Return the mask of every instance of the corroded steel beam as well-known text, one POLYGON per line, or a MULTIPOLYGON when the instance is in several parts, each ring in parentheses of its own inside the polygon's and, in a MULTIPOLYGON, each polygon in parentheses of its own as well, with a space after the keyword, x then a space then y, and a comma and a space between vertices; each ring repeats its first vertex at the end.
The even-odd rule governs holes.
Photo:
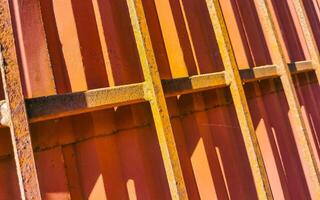
POLYGON ((62 117, 74 115, 108 108, 116 106, 127 105, 141 102, 145 101, 144 94, 144 83, 133 84, 106 88, 90 90, 84 92, 80 92, 65 94, 42 97, 30 99, 26 99, 26 103, 29 119, 30 117, 30 122, 35 122, 47 120, 62 117))
POLYGON ((225 74, 225 72, 217 72, 215 73, 205 74, 201 75, 197 75, 189 77, 169 80, 162 80, 162 86, 166 97, 176 96, 186 94, 217 88, 227 87, 229 84, 226 79, 225 74))
MULTIPOLYGON (((27 99, 25 101, 30 124, 31 123, 64 117, 100 110, 117 106, 129 105, 146 101, 144 94, 144 83, 137 83, 135 84, 125 85, 105 88, 90 90, 82 92, 71 93, 27 99)), ((230 82, 226 81, 226 72, 216 72, 207 74, 191 76, 192 77, 181 78, 166 80, 162 80, 162 86, 164 91, 165 97, 169 97, 193 93, 213 89, 226 87, 230 85, 230 82)), ((243 82, 245 83, 254 81, 279 77, 276 66, 270 65, 268 66, 264 66, 240 70, 240 74, 243 82)), ((312 65, 310 61, 300 61, 289 65, 292 74, 297 74, 313 70, 312 65)), ((0 101, 1 106, 5 101, 0 101)))
POLYGON ((243 82, 251 82, 259 80, 271 78, 278 77, 277 68, 275 65, 268 65, 264 66, 256 67, 253 68, 240 70, 240 75, 243 82))
MULTIPOLYGON (((70 93, 65 94, 34 98, 30 99, 26 99, 26 105, 30 123, 53 119, 85 113, 117 106, 128 105, 147 101, 147 100, 144 88, 145 83, 139 83, 91 90, 82 92, 70 93)), ((162 86, 166 97, 181 95, 216 88, 226 87, 228 84, 226 81, 224 72, 219 72, 217 73, 207 74, 178 79, 166 80, 162 80, 162 86)))
MULTIPOLYGON (((82 92, 71 93, 27 99, 25 101, 29 122, 31 123, 64 117, 100 110, 118 106, 129 105, 146 101, 144 93, 144 83, 133 84, 90 90, 82 92)), ((164 91, 165 97, 169 97, 193 93, 213 89, 226 87, 230 85, 226 78, 226 73, 224 72, 218 72, 199 75, 195 75, 190 77, 181 78, 166 80, 162 80, 162 86, 164 91)), ((262 66, 249 69, 244 69, 240 70, 241 78, 244 83, 279 77, 276 66, 272 65, 262 66)), ((303 61, 289 64, 289 67, 292 74, 297 74, 313 70, 311 61, 303 61)), ((6 120, 0 123, 5 126, 6 120)), ((1 106, 6 101, 0 101, 1 106)))
POLYGON ((300 61, 298 62, 290 63, 289 65, 289 69, 291 73, 291 75, 296 74, 302 73, 304 72, 313 71, 314 69, 314 67, 312 61, 300 61))
POLYGON ((160 148, 163 161, 172 199, 188 199, 188 197, 179 159, 174 137, 163 91, 157 65, 145 16, 143 5, 141 0, 127 0, 127 4, 129 9, 129 13, 139 55, 141 65, 145 80, 145 96, 150 103, 151 108, 156 129, 160 148))
POLYGON ((316 199, 320 196, 319 171, 308 134, 305 123, 302 116, 302 113, 297 95, 291 75, 289 69, 285 60, 283 50, 280 43, 279 37, 277 34, 273 20, 272 20, 269 6, 266 0, 257 0, 253 2, 255 2, 257 11, 260 21, 262 27, 266 38, 268 42, 269 49, 273 61, 277 66, 281 81, 288 104, 290 109, 289 113, 289 117, 291 122, 294 126, 294 135, 302 165, 304 173, 306 177, 311 196, 316 199))
POLYGON ((308 17, 305 9, 301 0, 292 0, 296 12, 298 17, 307 46, 309 52, 311 57, 313 67, 316 73, 316 75, 319 82, 320 80, 320 64, 319 49, 318 49, 316 41, 312 32, 312 28, 308 19, 308 17))
MULTIPOLYGON (((265 79, 269 79, 273 78, 278 77, 280 76, 277 65, 268 65, 264 66, 260 66, 252 68, 239 70, 242 81, 246 83, 247 82, 252 82, 265 79)), ((312 62, 313 61, 306 60, 308 61, 301 61, 290 63, 288 64, 290 73, 293 75, 294 74, 305 73, 303 72, 313 71, 314 69, 312 62)))
POLYGON ((272 194, 269 183, 268 178, 261 151, 258 143, 257 138, 249 110, 243 87, 242 82, 231 44, 225 22, 223 16, 219 1, 217 0, 206 0, 207 8, 208 8, 212 24, 218 44, 223 63, 228 74, 230 82, 230 89, 234 104, 246 149, 246 151, 248 158, 259 200, 260 199, 273 199, 272 194))
POLYGON ((0 60, 2 79, 4 87, 4 91, 9 115, 9 123, 15 161, 20 191, 22 199, 41 199, 41 196, 38 182, 36 168, 30 134, 24 99, 22 92, 19 69, 16 52, 15 43, 10 12, 9 0, 0 0, 0 42, 2 46, 2 52, 0 60))
MULTIPOLYGON (((40 97, 25 100, 29 121, 31 123, 64 117, 100 110, 117 106, 129 105, 147 101, 147 100, 144 88, 145 83, 137 83, 135 84, 125 85, 91 90, 80 92, 40 97)), ((199 75, 183 78, 167 80, 162 80, 162 86, 166 97, 170 97, 202 91, 217 88, 227 87, 229 83, 226 80, 224 72, 219 72, 207 74, 199 75)), ((1 106, 6 101, 0 101, 1 106)))

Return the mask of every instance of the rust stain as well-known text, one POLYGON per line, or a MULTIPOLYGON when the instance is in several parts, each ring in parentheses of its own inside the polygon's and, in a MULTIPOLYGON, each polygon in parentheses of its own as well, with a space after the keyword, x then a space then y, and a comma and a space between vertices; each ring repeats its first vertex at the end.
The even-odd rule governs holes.
POLYGON ((12 28, 12 25, 8 1, 0 1, 1 25, 0 42, 2 46, 1 63, 1 71, 5 94, 5 98, 7 102, 10 115, 10 129, 15 161, 16 161, 16 168, 18 176, 21 198, 24 199, 41 199, 37 175, 30 135, 29 127, 24 100, 22 92, 21 82, 16 54, 14 35, 12 28))
POLYGON ((319 8, 312 8, 320 1, 233 0, 229 1, 215 0, 93 0, 40 1, 0 0, 1 32, 0 41, 3 46, 4 65, 2 70, 6 99, 1 101, 1 123, 11 127, 0 126, 0 190, 0 199, 20 198, 19 187, 23 199, 151 199, 250 199, 317 198, 319 187, 317 175, 320 151, 319 139, 320 121, 320 99, 317 36, 319 8), (11 22, 7 1, 15 12, 11 22), (15 161, 18 171, 13 170, 15 161))
POLYGON ((141 0, 127 0, 132 25, 135 37, 143 72, 145 80, 145 96, 150 102, 151 108, 158 137, 161 152, 163 159, 172 199, 188 199, 186 188, 182 172, 172 129, 166 104, 165 98, 162 87, 159 73, 158 72, 158 67, 156 62, 150 37, 145 17, 143 5, 141 0))
POLYGON ((224 65, 229 76, 230 84, 230 89, 234 103, 243 137, 245 143, 246 149, 258 195, 259 199, 273 199, 273 198, 261 152, 256 136, 249 110, 245 95, 239 73, 238 68, 233 51, 231 45, 226 27, 222 13, 219 1, 215 0, 206 0, 209 11, 212 23, 212 25, 214 28, 220 51, 224 65))
POLYGON ((305 38, 308 49, 312 60, 314 70, 315 69, 318 79, 319 81, 320 79, 320 65, 319 50, 317 46, 316 41, 313 34, 312 33, 312 28, 310 23, 308 19, 308 16, 305 9, 302 1, 300 0, 295 0, 291 1, 293 2, 295 9, 299 19, 300 24, 302 28, 303 34, 305 38))
POLYGON ((302 165, 306 176, 312 197, 316 198, 320 196, 320 174, 319 170, 314 153, 311 146, 311 138, 309 138, 304 119, 302 117, 302 112, 299 103, 297 95, 292 79, 289 69, 285 60, 283 50, 281 45, 279 41, 279 37, 276 32, 274 26, 275 26, 270 14, 270 10, 266 1, 267 0, 260 0, 256 2, 259 17, 264 31, 267 39, 273 61, 277 65, 280 76, 281 82, 283 86, 286 97, 290 110, 288 114, 293 126, 295 126, 294 134, 299 151, 299 154, 302 161, 302 165))

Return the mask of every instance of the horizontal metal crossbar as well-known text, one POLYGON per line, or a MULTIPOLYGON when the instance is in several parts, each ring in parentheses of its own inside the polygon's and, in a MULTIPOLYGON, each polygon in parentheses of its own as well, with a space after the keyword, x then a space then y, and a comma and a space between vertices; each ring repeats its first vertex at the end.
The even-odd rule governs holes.
POLYGON ((124 105, 136 103, 140 102, 145 101, 144 94, 144 83, 133 84, 120 86, 89 90, 84 92, 80 92, 57 95, 36 98, 30 99, 26 99, 27 112, 30 119, 28 120, 31 122, 35 122, 79 114, 104 109, 111 107, 124 105))
POLYGON ((244 82, 251 82, 264 79, 273 78, 278 76, 277 67, 278 66, 272 65, 267 65, 265 66, 258 67, 247 69, 239 70, 241 77, 244 82))
MULTIPOLYGON (((27 112, 31 123, 79 114, 109 108, 116 106, 128 105, 141 102, 147 101, 144 92, 144 83, 126 85, 90 90, 84 92, 80 92, 57 95, 28 99, 26 101, 27 112)), ((185 78, 168 80, 163 80, 162 83, 166 97, 168 97, 216 88, 226 87, 227 83, 224 72, 218 72, 209 74, 193 76, 185 78)))
MULTIPOLYGON (((65 94, 34 98, 30 99, 26 99, 26 105, 30 124, 31 123, 37 122, 90 112, 118 106, 128 105, 147 101, 144 92, 144 83, 138 83, 126 85, 90 90, 82 92, 70 93, 65 94)), ((211 73, 182 78, 167 80, 162 80, 163 89, 166 97, 170 97, 218 88, 227 87, 229 84, 226 72, 222 71, 222 72, 211 73)), ((243 81, 245 83, 251 82, 264 79, 268 79, 278 77, 277 68, 275 65, 267 65, 253 68, 240 70, 240 74, 243 81)), ((303 61, 289 64, 291 73, 295 74, 313 70, 311 61, 303 61)))
POLYGON ((301 61, 297 62, 291 63, 289 65, 290 72, 293 74, 301 73, 304 72, 313 71, 314 69, 313 64, 312 66, 312 61, 301 61))
POLYGON ((181 78, 169 80, 163 80, 162 83, 164 91, 166 97, 170 97, 180 95, 192 93, 211 89, 225 87, 229 85, 225 72, 215 72, 217 73, 212 73, 200 75, 190 76, 192 77, 181 78))

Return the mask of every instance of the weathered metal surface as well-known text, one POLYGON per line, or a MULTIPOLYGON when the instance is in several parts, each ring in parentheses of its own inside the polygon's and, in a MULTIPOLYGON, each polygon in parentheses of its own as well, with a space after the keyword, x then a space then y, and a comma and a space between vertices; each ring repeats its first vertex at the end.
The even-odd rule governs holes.
POLYGON ((294 126, 295 124, 294 134, 295 140, 297 144, 299 151, 300 158, 302 162, 303 169, 307 180, 310 191, 312 197, 316 198, 320 196, 319 171, 310 142, 307 131, 305 123, 303 119, 302 114, 297 96, 291 76, 289 69, 285 60, 282 48, 278 37, 275 28, 273 20, 272 22, 269 6, 266 2, 266 0, 255 0, 257 10, 264 33, 266 38, 269 43, 270 52, 274 63, 277 65, 279 74, 290 110, 289 115, 291 121, 294 126))
MULTIPOLYGON (((319 51, 306 43, 313 37, 308 23, 307 14, 314 30, 320 24, 315 20, 319 15, 319 7, 312 11, 312 5, 316 0, 304 3, 310 13, 305 13, 299 1, 297 16, 291 1, 272 1, 271 13, 278 33, 282 33, 281 42, 285 62, 273 62, 276 51, 268 49, 266 41, 270 43, 267 32, 270 28, 261 27, 255 5, 256 1, 249 0, 213 1, 215 5, 221 6, 220 25, 226 24, 228 31, 219 32, 220 28, 213 27, 205 0, 156 1, 70 0, 31 0, 27 2, 20 0, 13 0, 14 8, 17 56, 20 66, 30 127, 42 199, 132 199, 136 198, 167 199, 187 193, 188 199, 255 199, 259 197, 281 199, 311 199, 315 193, 302 166, 307 166, 298 151, 293 132, 297 133, 299 124, 294 121, 283 90, 289 90, 280 78, 284 73, 279 68, 291 61, 285 75, 294 75, 291 90, 297 90, 303 120, 312 145, 318 164, 320 152, 318 143, 320 124, 319 84, 316 79, 315 56, 319 51), (257 188, 257 178, 266 177, 260 164, 265 164, 268 181, 261 180, 257 188), (249 116, 243 93, 243 85, 250 112, 249 116), (231 41, 233 49, 220 38, 231 41), (132 24, 139 28, 133 35, 132 24), (257 164, 252 168, 252 157, 257 164), (223 53, 225 65, 220 60, 223 53), (60 95, 51 96, 56 90, 60 95), (220 51, 215 39, 219 39, 220 51), (143 81, 142 65, 146 81, 143 81), (268 193, 268 182, 272 191, 268 193), (259 143, 260 151, 254 144, 259 143), (227 44, 221 49, 221 43, 227 44)), ((9 129, 1 126, 0 136, 0 199, 16 199, 19 194, 19 184, 14 167, 14 153, 11 146, 9 129)), ((5 99, 0 104, 3 117, 0 123, 7 125, 11 116, 5 99)))
POLYGON ((256 187, 258 198, 263 199, 273 199, 272 194, 268 180, 265 167, 257 139, 245 96, 238 68, 232 48, 230 42, 228 34, 222 13, 219 1, 217 0, 206 0, 207 5, 209 12, 213 28, 219 45, 220 53, 230 81, 230 88, 237 115, 245 145, 247 154, 249 159, 250 166, 253 174, 254 182, 256 187))
POLYGON ((268 65, 266 66, 261 66, 247 69, 243 69, 239 71, 241 77, 244 82, 250 82, 265 79, 273 78, 278 76, 277 67, 274 65, 268 65))
POLYGON ((173 133, 170 121, 165 99, 157 66, 146 20, 143 5, 141 0, 127 0, 128 8, 136 42, 142 68, 145 80, 145 96, 150 102, 152 112, 162 155, 172 199, 188 199, 186 188, 181 168, 173 133))
POLYGON ((310 71, 314 71, 314 69, 312 61, 299 61, 301 62, 290 63, 289 65, 289 69, 292 75, 293 74, 297 74, 310 71))
POLYGON ((300 0, 293 0, 294 7, 299 19, 300 25, 301 25, 304 37, 305 38, 308 49, 311 56, 311 60, 313 68, 315 71, 319 81, 320 79, 320 64, 319 49, 318 49, 316 41, 313 34, 312 33, 312 29, 305 9, 302 1, 300 0))
MULTIPOLYGON (((103 89, 97 89, 74 93, 64 94, 38 98, 26 99, 26 104, 30 123, 63 117, 110 108, 110 107, 128 105, 146 101, 144 91, 144 83, 138 83, 129 85, 111 87, 103 89)), ((224 71, 219 73, 216 73, 194 76, 186 78, 167 80, 162 80, 162 86, 166 97, 176 96, 216 88, 226 87, 228 84, 225 79, 225 75, 224 71)))
POLYGON ((112 107, 124 105, 128 105, 145 101, 144 94, 144 83, 139 83, 130 85, 110 87, 103 89, 95 89, 82 92, 73 93, 50 96, 31 99, 26 99, 26 103, 29 119, 30 117, 30 122, 35 122, 73 115, 100 110, 112 107))
POLYGON ((4 87, 5 97, 7 102, 10 115, 10 129, 13 148, 21 196, 22 199, 41 199, 33 153, 29 128, 24 99, 22 92, 21 82, 17 57, 16 54, 13 26, 11 19, 9 2, 5 0, 0 0, 0 25, 1 29, 0 34, 0 43, 2 46, 2 55, 0 52, 0 60, 2 79, 4 87))
MULTIPOLYGON (((26 105, 30 124, 31 123, 75 115, 109 108, 117 106, 129 105, 146 101, 144 94, 144 83, 134 84, 96 89, 80 92, 26 99, 26 105)), ((226 87, 230 84, 226 79, 225 72, 216 72, 207 74, 191 76, 191 77, 166 80, 162 80, 162 85, 164 92, 166 98, 176 96, 214 89, 226 87)), ((275 78, 279 76, 276 67, 272 65, 270 66, 264 66, 240 70, 242 82, 247 83, 265 79, 275 78)), ((292 74, 297 74, 314 70, 310 61, 303 61, 289 64, 290 70, 292 74)))
POLYGON ((217 72, 215 73, 207 74, 191 76, 186 78, 181 78, 169 80, 162 80, 162 86, 166 97, 176 96, 191 93, 208 90, 212 89, 217 88, 227 87, 229 84, 226 79, 225 74, 225 72, 217 72))

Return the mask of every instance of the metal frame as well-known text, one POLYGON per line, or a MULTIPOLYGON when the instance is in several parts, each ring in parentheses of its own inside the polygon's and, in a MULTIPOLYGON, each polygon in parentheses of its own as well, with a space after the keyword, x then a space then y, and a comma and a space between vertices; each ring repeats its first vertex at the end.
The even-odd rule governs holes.
POLYGON ((261 152, 249 110, 240 75, 233 50, 231 44, 220 6, 220 2, 217 0, 206 0, 207 5, 217 41, 224 66, 227 74, 230 81, 230 89, 234 104, 238 119, 242 134, 254 181, 257 193, 259 199, 272 199, 272 194, 261 152))
POLYGON ((135 38, 143 73, 144 74, 145 84, 144 91, 145 97, 150 103, 156 129, 161 152, 168 182, 172 199, 188 199, 186 187, 184 181, 174 137, 163 91, 152 45, 146 20, 143 6, 141 0, 127 0, 131 22, 135 38))
MULTIPOLYGON (((90 112, 109 108, 117 106, 130 105, 136 103, 146 102, 147 100, 144 94, 144 83, 133 84, 111 87, 90 90, 86 91, 34 98, 30 99, 25 99, 26 108, 29 119, 29 123, 33 123, 38 122, 90 112)), ((226 78, 226 73, 224 72, 219 72, 169 80, 162 80, 162 86, 165 97, 170 97, 187 94, 214 89, 227 87, 231 84, 226 78)), ((243 83, 248 83, 266 79, 270 79, 280 77, 274 65, 252 68, 251 69, 239 70, 241 78, 243 83)), ((299 74, 314 70, 310 61, 302 62, 289 64, 290 68, 291 74, 299 74)), ((1 106, 6 101, 0 101, 1 106)))
POLYGON ((272 199, 273 197, 252 122, 243 88, 243 84, 264 79, 280 78, 295 122, 299 126, 299 131, 296 135, 298 142, 298 147, 304 170, 312 173, 308 176, 309 184, 313 184, 312 196, 320 196, 319 173, 306 131, 295 89, 290 75, 315 70, 319 80, 320 75, 320 64, 318 51, 307 19, 300 0, 292 0, 294 1, 312 59, 311 61, 304 61, 289 64, 285 63, 281 47, 265 0, 257 0, 257 7, 262 26, 267 32, 267 37, 273 41, 272 47, 275 64, 242 70, 238 70, 231 44, 218 0, 206 0, 207 5, 226 71, 161 81, 156 63, 142 2, 141 0, 127 0, 128 8, 144 76, 145 81, 141 83, 90 90, 82 92, 28 99, 23 98, 21 84, 10 15, 8 0, 0 0, 0 14, 1 20, 0 41, 3 47, 4 62, 0 62, 6 100, 0 102, 1 108, 1 125, 10 127, 20 189, 22 199, 41 199, 33 152, 30 138, 29 123, 39 122, 123 105, 129 105, 141 102, 150 102, 152 112, 160 146, 172 199, 188 199, 186 188, 175 143, 165 98, 212 89, 229 87, 231 92, 245 144, 257 192, 259 199, 272 199))
POLYGON ((21 82, 17 57, 16 53, 14 36, 10 12, 9 1, 5 0, 0 0, 0 28, 1 26, 0 35, 0 42, 2 46, 2 53, 0 53, 0 61, 3 86, 4 86, 5 100, 5 104, 2 104, 2 109, 7 115, 8 120, 6 124, 9 125, 10 129, 14 155, 20 191, 21 195, 21 199, 41 199, 41 197, 37 175, 36 168, 30 134, 24 99, 22 92, 21 82))
POLYGON ((317 77, 318 80, 320 80, 320 63, 319 50, 317 46, 316 41, 313 35, 311 26, 305 9, 301 0, 292 0, 293 4, 299 20, 302 30, 304 37, 306 41, 307 47, 311 56, 313 68, 315 70, 317 77))
POLYGON ((312 147, 311 143, 304 120, 302 116, 300 105, 294 84, 291 76, 289 67, 286 63, 282 47, 280 43, 279 37, 277 34, 274 23, 272 19, 269 6, 266 0, 255 0, 257 11, 263 31, 270 45, 269 47, 273 61, 277 66, 278 71, 280 78, 284 91, 289 107, 289 115, 291 123, 296 126, 297 129, 293 131, 299 154, 303 170, 306 177, 307 182, 309 189, 313 188, 310 192, 312 197, 316 198, 320 196, 320 176, 319 171, 314 153, 312 147))

